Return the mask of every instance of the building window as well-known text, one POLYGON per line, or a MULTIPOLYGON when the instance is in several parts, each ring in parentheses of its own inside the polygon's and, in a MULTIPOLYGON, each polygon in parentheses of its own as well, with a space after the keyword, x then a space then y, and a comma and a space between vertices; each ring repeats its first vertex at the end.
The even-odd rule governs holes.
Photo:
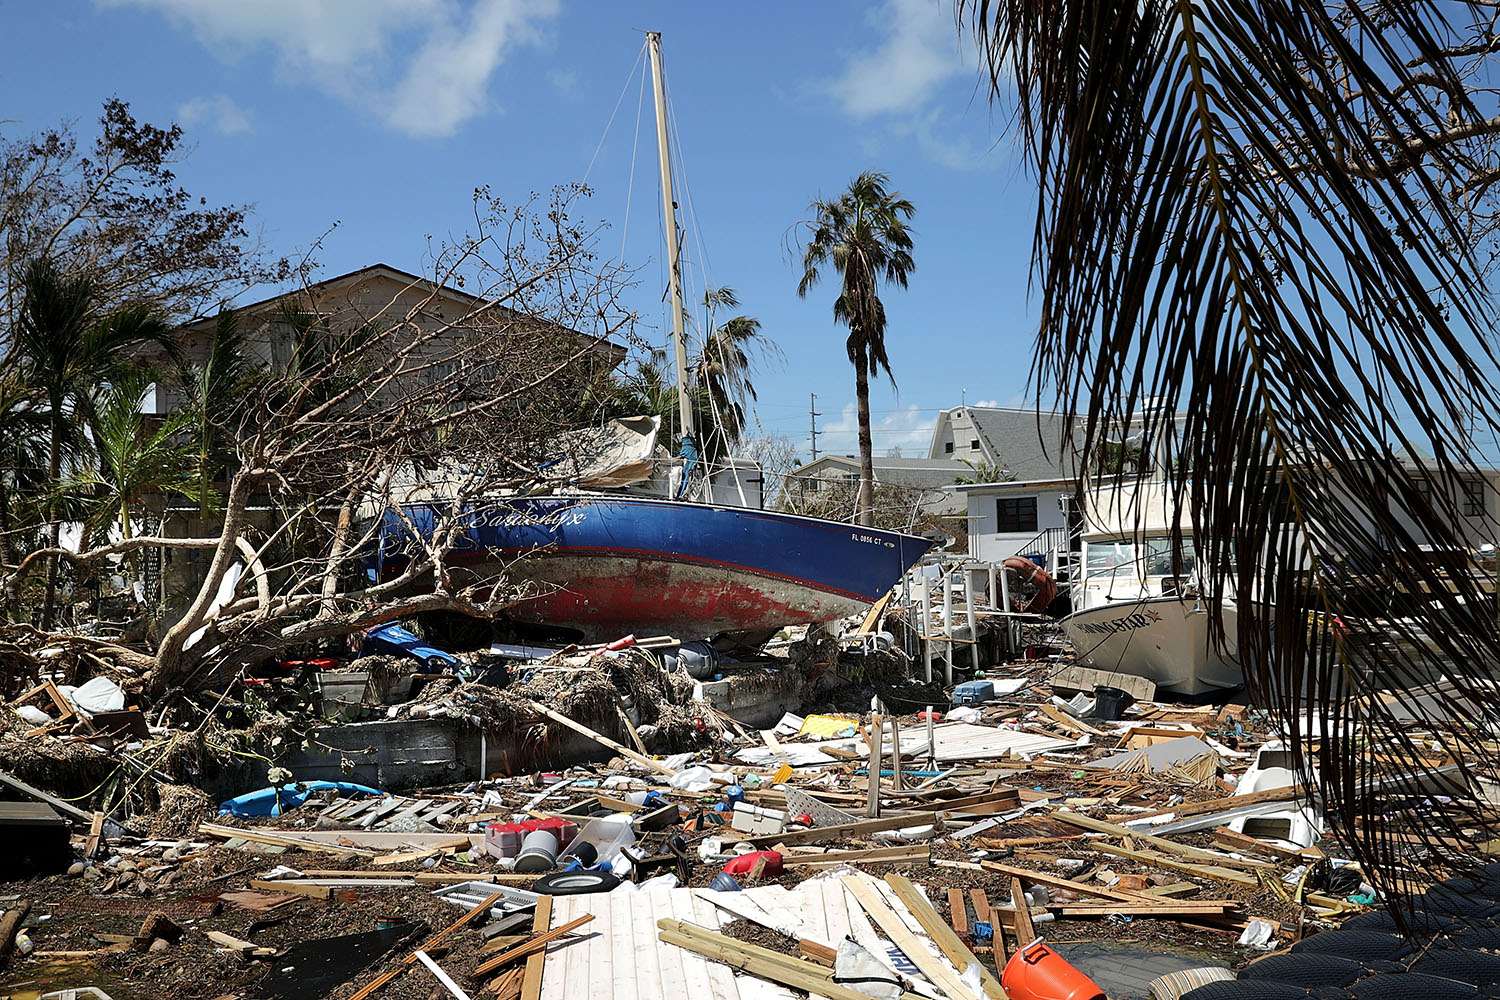
POLYGON ((945 442, 945 452, 951 455, 954 451, 954 442, 950 440, 945 442))
POLYGON ((998 533, 1006 533, 1037 532, 1037 497, 1002 498, 997 501, 998 533))
POLYGON ((1480 480, 1462 480, 1463 496, 1463 512, 1466 517, 1480 517, 1484 515, 1485 501, 1485 483, 1480 480))
POLYGON ((1425 477, 1416 479, 1412 482, 1416 493, 1424 502, 1430 506, 1433 501, 1433 486, 1431 480, 1425 477))
POLYGON ((974 451, 978 451, 980 448, 980 441, 977 439, 972 439, 970 443, 970 450, 974 451))

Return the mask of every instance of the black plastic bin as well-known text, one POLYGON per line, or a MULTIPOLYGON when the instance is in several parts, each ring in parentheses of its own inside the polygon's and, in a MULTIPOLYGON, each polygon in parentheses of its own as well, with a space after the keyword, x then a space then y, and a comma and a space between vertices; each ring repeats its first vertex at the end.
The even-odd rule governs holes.
POLYGON ((1094 687, 1095 703, 1094 715, 1098 720, 1109 721, 1119 720, 1134 701, 1133 696, 1121 689, 1103 685, 1094 687))

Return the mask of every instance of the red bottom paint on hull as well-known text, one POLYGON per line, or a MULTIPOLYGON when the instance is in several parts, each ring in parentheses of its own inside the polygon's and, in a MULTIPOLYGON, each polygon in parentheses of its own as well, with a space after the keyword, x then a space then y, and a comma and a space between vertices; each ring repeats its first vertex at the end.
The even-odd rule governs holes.
POLYGON ((513 582, 529 582, 544 592, 519 604, 510 614, 517 620, 547 625, 562 624, 588 640, 607 641, 629 633, 670 635, 685 639, 707 638, 729 632, 773 631, 787 625, 831 621, 862 611, 869 603, 855 597, 821 591, 796 582, 742 570, 650 558, 646 556, 570 555, 566 553, 535 553, 511 565, 507 574, 513 582))

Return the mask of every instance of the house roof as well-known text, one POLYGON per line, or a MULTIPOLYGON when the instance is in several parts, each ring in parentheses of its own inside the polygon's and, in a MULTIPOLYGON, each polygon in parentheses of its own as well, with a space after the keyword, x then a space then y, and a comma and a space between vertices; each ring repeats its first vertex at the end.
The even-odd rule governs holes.
MULTIPOLYGON (((395 282, 403 286, 436 287, 441 297, 461 304, 467 308, 486 303, 484 298, 446 284, 439 285, 431 279, 382 263, 376 263, 359 269, 286 291, 243 305, 233 307, 232 312, 251 313, 263 313, 283 300, 295 295, 308 294, 315 296, 381 278, 395 282)), ((603 341, 598 347, 612 359, 614 364, 619 364, 628 354, 628 348, 610 341, 603 341)), ((206 317, 183 325, 184 331, 206 327, 216 321, 215 317, 206 317)), ((494 310, 514 315, 516 311, 502 305, 495 305, 494 310)), ((567 332, 581 338, 594 339, 569 328, 567 332)))
POLYGON ((941 412, 933 434, 929 457, 937 456, 955 416, 967 416, 975 428, 985 459, 1013 474, 1019 481, 1037 481, 1072 477, 1077 463, 1064 453, 1063 444, 1067 427, 1065 418, 1060 414, 1025 408, 963 406, 941 412))
MULTIPOLYGON (((953 485, 959 476, 972 473, 970 468, 961 461, 947 459, 874 457, 872 461, 876 481, 885 484, 946 494, 946 488, 953 485)), ((836 472, 858 476, 860 464, 858 458, 835 455, 825 455, 788 473, 786 478, 790 480, 815 478, 836 472)), ((945 496, 935 502, 942 514, 962 509, 962 502, 954 503, 945 496)))

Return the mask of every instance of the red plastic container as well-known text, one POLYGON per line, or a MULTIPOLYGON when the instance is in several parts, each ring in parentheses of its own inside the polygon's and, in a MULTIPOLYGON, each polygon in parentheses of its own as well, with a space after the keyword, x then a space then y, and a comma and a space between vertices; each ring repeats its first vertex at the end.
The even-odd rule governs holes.
POLYGON ((724 866, 723 871, 731 875, 748 875, 762 857, 766 859, 766 865, 763 871, 764 875, 773 877, 781 874, 783 870, 783 859, 781 853, 773 850, 767 850, 742 854, 732 859, 724 866))

